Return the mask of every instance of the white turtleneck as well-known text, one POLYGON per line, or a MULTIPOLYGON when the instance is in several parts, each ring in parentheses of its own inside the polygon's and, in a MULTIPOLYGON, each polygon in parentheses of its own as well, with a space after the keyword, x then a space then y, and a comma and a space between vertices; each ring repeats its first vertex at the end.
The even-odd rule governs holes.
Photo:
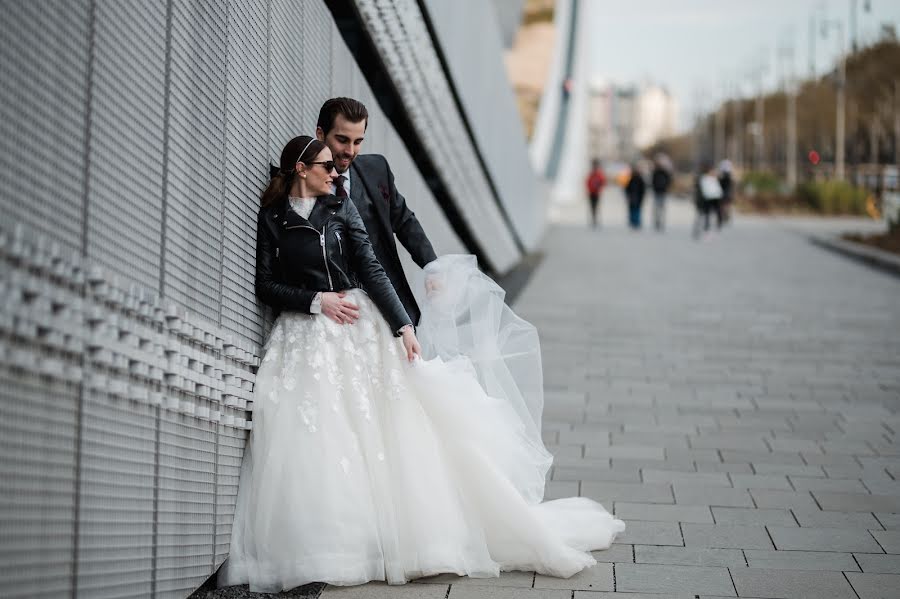
POLYGON ((303 197, 289 196, 289 202, 292 209, 298 214, 305 219, 308 219, 317 199, 316 197, 303 197))

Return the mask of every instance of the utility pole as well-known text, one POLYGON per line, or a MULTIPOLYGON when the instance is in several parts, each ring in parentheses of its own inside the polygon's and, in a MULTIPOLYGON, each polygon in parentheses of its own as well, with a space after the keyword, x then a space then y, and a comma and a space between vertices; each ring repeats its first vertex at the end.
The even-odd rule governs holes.
MULTIPOLYGON (((725 101, 727 97, 727 88, 723 82, 721 98, 716 110, 714 125, 714 143, 713 160, 717 161, 726 157, 727 151, 725 143, 726 107, 725 101)), ((724 77, 719 79, 724 81, 724 77)))
MULTIPOLYGON (((851 0, 850 5, 850 25, 851 47, 851 53, 856 53, 858 50, 858 13, 857 9, 858 5, 858 0, 851 0)), ((867 13, 871 12, 871 0, 864 0, 863 5, 863 11, 867 13)))
POLYGON ((815 55, 815 49, 816 43, 815 43, 817 32, 815 13, 809 15, 809 79, 814 82, 816 78, 815 55))
POLYGON ((734 160, 736 165, 743 170, 743 157, 744 153, 743 146, 743 99, 739 84, 735 84, 733 94, 733 115, 735 143, 734 160))
POLYGON ((822 24, 823 38, 830 29, 836 29, 839 40, 839 60, 836 87, 836 124, 835 171, 834 175, 837 180, 843 180, 845 168, 845 124, 846 102, 846 60, 845 35, 843 23, 838 20, 824 20, 822 24))
POLYGON ((900 165, 900 152, 898 152, 898 147, 900 147, 900 80, 894 80, 893 85, 893 124, 894 134, 893 161, 895 166, 900 165))
POLYGON ((797 116, 796 112, 797 86, 794 71, 794 56, 793 35, 789 31, 785 38, 778 46, 779 66, 782 77, 782 85, 786 98, 786 179, 786 184, 793 189, 797 183, 797 116))
POLYGON ((753 131, 754 137, 754 145, 753 168, 756 170, 763 170, 764 166, 764 116, 763 75, 765 71, 766 67, 764 60, 757 59, 756 64, 749 70, 749 77, 755 79, 756 87, 756 92, 753 131))
POLYGON ((814 9, 811 10, 809 16, 809 30, 808 34, 809 48, 808 50, 809 54, 808 58, 809 64, 809 78, 812 82, 816 80, 816 39, 819 34, 819 25, 817 22, 818 18, 824 20, 824 2, 820 0, 814 9))
POLYGON ((790 188, 794 188, 797 183, 797 155, 798 151, 797 126, 797 83, 792 71, 788 82, 787 99, 787 152, 786 159, 787 183, 790 188))

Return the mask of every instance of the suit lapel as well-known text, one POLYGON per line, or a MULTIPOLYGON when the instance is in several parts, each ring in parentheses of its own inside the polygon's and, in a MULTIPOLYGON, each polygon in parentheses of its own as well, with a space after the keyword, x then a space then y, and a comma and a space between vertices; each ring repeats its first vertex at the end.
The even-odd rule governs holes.
POLYGON ((351 198, 355 204, 366 201, 366 193, 368 196, 368 201, 373 205, 376 212, 382 225, 391 233, 390 228, 387 224, 389 220, 387 213, 387 208, 379 193, 374 180, 375 176, 366 176, 356 164, 350 164, 355 181, 351 181, 351 198))

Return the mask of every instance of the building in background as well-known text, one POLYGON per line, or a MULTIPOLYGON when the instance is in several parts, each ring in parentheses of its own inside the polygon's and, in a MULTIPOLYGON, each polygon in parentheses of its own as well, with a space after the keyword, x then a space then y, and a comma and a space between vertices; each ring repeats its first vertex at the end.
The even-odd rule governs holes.
MULTIPOLYGON (((547 84, 557 36, 556 11, 556 0, 528 0, 520 7, 521 21, 512 37, 512 43, 507 44, 504 58, 507 74, 515 92, 517 105, 526 135, 530 137, 535 125, 539 106, 544 89, 547 84)), ((515 0, 495 0, 498 12, 509 13, 514 9, 506 4, 515 0)), ((505 24, 500 25, 506 35, 505 24)))
POLYGON ((645 148, 676 132, 677 102, 666 88, 649 82, 638 85, 623 85, 600 79, 592 81, 589 87, 589 149, 591 156, 604 160, 631 161, 645 148))

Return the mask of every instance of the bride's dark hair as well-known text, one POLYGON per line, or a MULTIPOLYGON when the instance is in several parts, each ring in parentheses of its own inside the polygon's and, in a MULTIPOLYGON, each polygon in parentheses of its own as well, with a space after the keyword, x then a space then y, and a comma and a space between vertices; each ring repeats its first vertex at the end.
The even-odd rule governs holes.
POLYGON ((302 162, 309 164, 326 147, 324 143, 310 136, 304 135, 293 138, 287 143, 282 151, 278 168, 271 164, 270 169, 271 179, 268 186, 263 192, 260 199, 262 207, 266 207, 286 198, 294 182, 296 175, 296 162, 302 162))

